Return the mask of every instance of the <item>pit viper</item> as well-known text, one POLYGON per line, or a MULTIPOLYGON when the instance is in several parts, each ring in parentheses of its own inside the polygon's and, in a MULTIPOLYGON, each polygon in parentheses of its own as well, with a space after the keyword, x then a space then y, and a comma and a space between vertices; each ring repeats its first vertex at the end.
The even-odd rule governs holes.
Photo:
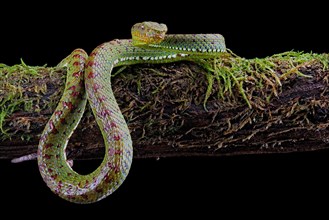
POLYGON ((65 88, 58 105, 41 134, 37 156, 39 169, 43 179, 51 190, 59 196, 71 202, 78 203, 91 203, 101 200, 115 191, 124 181, 130 169, 133 155, 132 141, 128 127, 114 96, 111 86, 111 74, 113 67, 145 63, 151 63, 155 64, 200 58, 209 58, 214 57, 226 50, 224 38, 219 34, 181 34, 167 35, 167 25, 154 22, 143 22, 133 25, 131 31, 132 39, 120 40, 114 40, 102 44, 94 49, 89 55, 82 49, 75 50, 57 65, 61 68, 66 68, 67 72, 65 88), (81 119, 87 102, 89 103, 103 137, 105 145, 105 155, 99 167, 91 173, 86 175, 81 175, 73 170, 67 161, 65 150, 70 137, 81 119))

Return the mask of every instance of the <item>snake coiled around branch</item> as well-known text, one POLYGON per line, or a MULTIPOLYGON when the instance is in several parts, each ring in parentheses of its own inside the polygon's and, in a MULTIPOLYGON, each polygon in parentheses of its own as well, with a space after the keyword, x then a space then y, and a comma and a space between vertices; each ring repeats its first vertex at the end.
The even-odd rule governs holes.
POLYGON ((46 126, 41 136, 38 148, 38 166, 43 179, 53 192, 66 200, 77 203, 90 203, 98 201, 114 192, 123 182, 128 174, 132 162, 133 154, 132 142, 127 124, 115 99, 111 86, 111 73, 113 68, 118 66, 145 63, 164 63, 201 58, 209 58, 214 57, 226 50, 223 36, 219 34, 187 34, 166 35, 167 29, 166 25, 153 22, 136 23, 132 28, 132 39, 124 40, 115 40, 102 44, 93 50, 89 57, 83 49, 75 49, 70 55, 60 62, 58 67, 67 67, 67 78, 64 93, 55 111, 46 126), (90 105, 103 136, 106 150, 103 161, 97 169, 88 175, 81 175, 74 171, 67 162, 65 151, 69 138, 77 126, 84 112, 87 101, 90 105))

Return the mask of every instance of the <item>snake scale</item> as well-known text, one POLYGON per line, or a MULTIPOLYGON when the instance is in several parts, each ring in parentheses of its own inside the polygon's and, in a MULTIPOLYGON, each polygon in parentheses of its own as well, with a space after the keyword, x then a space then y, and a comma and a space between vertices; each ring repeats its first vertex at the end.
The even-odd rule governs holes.
POLYGON ((203 58, 214 57, 226 50, 223 36, 219 34, 188 34, 166 35, 167 29, 166 25, 153 22, 136 23, 132 28, 132 39, 124 40, 115 40, 102 44, 93 50, 89 57, 83 49, 75 49, 70 55, 60 62, 58 67, 67 67, 67 77, 64 92, 58 105, 44 129, 39 142, 37 159, 41 176, 48 186, 54 193, 71 202, 78 203, 90 203, 98 201, 113 193, 123 182, 128 174, 132 161, 133 153, 132 142, 127 124, 115 99, 111 86, 111 73, 113 68, 118 66, 145 63, 165 63, 196 58, 203 58), (80 175, 71 168, 66 159, 65 149, 69 139, 80 120, 84 112, 88 100, 99 127, 102 133, 105 145, 105 153, 103 161, 97 169, 88 175, 80 175))

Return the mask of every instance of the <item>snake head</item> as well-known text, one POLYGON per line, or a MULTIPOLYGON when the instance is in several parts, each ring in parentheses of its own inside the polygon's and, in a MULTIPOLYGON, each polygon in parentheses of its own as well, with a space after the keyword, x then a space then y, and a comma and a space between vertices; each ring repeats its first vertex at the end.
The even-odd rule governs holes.
POLYGON ((133 26, 131 30, 132 36, 132 42, 134 46, 141 46, 145 45, 146 46, 149 44, 157 44, 164 40, 165 35, 167 31, 167 26, 164 24, 162 24, 155 22, 148 21, 148 22, 137 23, 133 26))

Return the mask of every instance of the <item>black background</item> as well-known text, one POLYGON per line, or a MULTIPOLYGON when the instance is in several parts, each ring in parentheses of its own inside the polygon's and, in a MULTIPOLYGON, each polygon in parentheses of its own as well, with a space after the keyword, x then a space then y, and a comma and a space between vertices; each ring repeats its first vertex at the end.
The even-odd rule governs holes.
MULTIPOLYGON (((40 175, 35 161, 26 162, 21 164, 12 164, 8 161, 0 161, 0 198, 3 203, 0 207, 2 213, 14 208, 17 214, 26 213, 20 210, 28 207, 31 216, 40 215, 38 210, 42 210, 54 217, 63 213, 103 215, 113 218, 131 213, 136 218, 150 216, 155 218, 180 215, 185 217, 208 216, 220 217, 225 214, 232 216, 239 214, 246 216, 260 215, 266 218, 274 215, 285 217, 285 212, 292 214, 319 214, 328 203, 328 151, 274 155, 253 155, 217 158, 170 158, 134 160, 129 176, 121 187, 112 195, 96 204, 86 205, 71 204, 57 197, 47 188, 40 175)), ((3 5, 1 9, 0 49, 0 63, 11 65, 19 63, 21 58, 29 65, 55 65, 75 48, 83 48, 88 52, 103 42, 118 38, 130 38, 130 26, 139 21, 150 20, 167 23, 170 33, 222 33, 226 39, 227 46, 237 54, 245 58, 263 57, 290 50, 321 53, 329 51, 328 14, 325 6, 314 1, 290 5, 286 2, 234 3, 225 3, 212 1, 188 2, 155 1, 148 3, 140 1, 133 3, 123 2, 77 2, 70 6, 58 1, 49 5, 31 4, 3 5)), ((89 170, 100 161, 77 163, 81 170, 89 170)))

